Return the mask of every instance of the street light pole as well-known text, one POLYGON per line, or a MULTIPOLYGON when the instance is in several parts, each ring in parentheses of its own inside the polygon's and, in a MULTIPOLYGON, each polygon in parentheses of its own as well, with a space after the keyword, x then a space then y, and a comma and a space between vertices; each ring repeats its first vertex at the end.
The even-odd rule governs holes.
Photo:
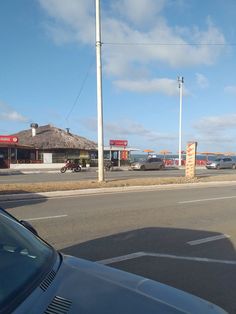
POLYGON ((182 77, 178 77, 179 88, 180 92, 180 101, 179 118, 179 163, 178 161, 179 166, 181 166, 182 152, 182 104, 183 92, 183 88, 184 78, 182 77))
POLYGON ((103 113, 102 92, 102 72, 101 51, 101 32, 100 11, 100 0, 96 0, 96 53, 97 75, 97 117, 98 139, 98 181, 100 182, 104 181, 104 153, 103 148, 104 150, 103 137, 103 113))

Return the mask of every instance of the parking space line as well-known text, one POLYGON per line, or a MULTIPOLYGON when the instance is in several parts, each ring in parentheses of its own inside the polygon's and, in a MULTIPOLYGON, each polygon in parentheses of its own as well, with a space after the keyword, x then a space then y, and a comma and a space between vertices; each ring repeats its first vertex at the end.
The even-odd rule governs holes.
POLYGON ((120 262, 127 260, 133 259, 144 256, 147 254, 143 252, 136 252, 138 253, 133 253, 121 256, 111 258, 98 261, 97 261, 98 263, 106 265, 109 264, 120 262))
POLYGON ((30 221, 43 220, 50 219, 63 218, 69 216, 67 215, 58 215, 56 216, 51 216, 43 217, 31 218, 27 218, 23 220, 30 221))
POLYGON ((230 236, 225 234, 221 234, 221 235, 214 236, 200 239, 187 242, 187 244, 192 245, 197 245, 213 241, 215 241, 223 239, 230 238, 230 236))
POLYGON ((236 265, 236 260, 223 260, 207 258, 197 257, 180 256, 176 255, 166 254, 157 253, 141 252, 138 252, 134 253, 125 255, 102 260, 96 262, 98 263, 106 265, 124 261, 133 259, 141 257, 151 257, 162 258, 173 259, 190 261, 197 262, 212 263, 225 264, 232 265, 236 265))
POLYGON ((199 202, 212 201, 223 200, 227 199, 231 199, 236 198, 236 196, 229 196, 227 197, 220 197, 214 198, 200 199, 185 201, 181 201, 177 203, 179 204, 183 204, 194 203, 199 202))

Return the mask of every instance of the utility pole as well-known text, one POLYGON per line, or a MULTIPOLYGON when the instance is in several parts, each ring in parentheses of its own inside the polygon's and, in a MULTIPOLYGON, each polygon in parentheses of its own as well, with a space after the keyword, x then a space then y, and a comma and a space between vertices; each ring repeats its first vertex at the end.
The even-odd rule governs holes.
POLYGON ((104 181, 104 160, 103 127, 103 113, 102 92, 102 72, 101 51, 101 45, 102 47, 101 38, 101 32, 100 11, 100 0, 96 0, 96 53, 97 75, 97 117, 98 139, 98 181, 100 182, 104 181))
POLYGON ((179 160, 178 165, 181 166, 182 154, 182 104, 183 92, 183 88, 184 78, 178 76, 178 81, 180 93, 180 101, 179 118, 179 160))

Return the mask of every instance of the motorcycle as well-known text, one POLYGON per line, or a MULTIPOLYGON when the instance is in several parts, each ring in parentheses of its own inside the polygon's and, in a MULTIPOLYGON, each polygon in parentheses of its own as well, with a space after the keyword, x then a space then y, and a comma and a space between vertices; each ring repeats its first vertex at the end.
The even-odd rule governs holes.
POLYGON ((81 165, 77 163, 69 161, 67 162, 66 162, 65 166, 63 166, 60 170, 61 173, 65 173, 67 170, 71 170, 73 172, 80 172, 82 169, 81 165))

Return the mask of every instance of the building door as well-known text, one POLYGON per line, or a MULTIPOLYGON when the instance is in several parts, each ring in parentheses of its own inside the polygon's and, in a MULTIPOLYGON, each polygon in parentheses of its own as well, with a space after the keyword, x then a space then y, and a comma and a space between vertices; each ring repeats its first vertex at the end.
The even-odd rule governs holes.
POLYGON ((1 169, 6 168, 8 168, 9 167, 8 162, 8 148, 0 148, 0 167, 1 169))

